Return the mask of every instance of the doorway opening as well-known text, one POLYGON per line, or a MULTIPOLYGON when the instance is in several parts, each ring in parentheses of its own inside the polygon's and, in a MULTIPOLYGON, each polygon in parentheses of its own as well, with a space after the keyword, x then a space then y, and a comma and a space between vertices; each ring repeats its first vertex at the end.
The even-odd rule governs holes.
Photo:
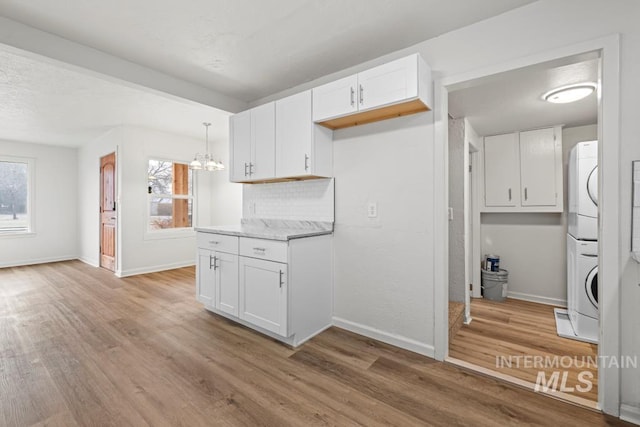
POLYGON ((116 199, 116 153, 112 153, 100 158, 100 266, 115 273, 116 265, 116 231, 117 224, 116 199))
MULTIPOLYGON (((601 59, 600 50, 569 56, 471 80, 448 87, 449 125, 448 139, 449 167, 449 361, 577 403, 594 408, 598 405, 598 339, 577 333, 571 337, 560 330, 555 309, 572 309, 571 298, 592 287, 578 286, 583 281, 571 260, 569 220, 570 189, 568 185, 570 152, 581 142, 598 141, 599 109, 598 98, 595 93, 575 103, 559 105, 545 102, 541 96, 549 90, 565 84, 600 81, 601 59), (463 315, 455 318, 462 305, 463 315)), ((599 261, 597 247, 590 258, 596 269, 599 261)), ((598 313, 597 307, 590 314, 597 325, 598 313)), ((574 331, 574 323, 567 317, 568 331, 574 331)), ((590 244, 598 241, 597 233, 590 244)))

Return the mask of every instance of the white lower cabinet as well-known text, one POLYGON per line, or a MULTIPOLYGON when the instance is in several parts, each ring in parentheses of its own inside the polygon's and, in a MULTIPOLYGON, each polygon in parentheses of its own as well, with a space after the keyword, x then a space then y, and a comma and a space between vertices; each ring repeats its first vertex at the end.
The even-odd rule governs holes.
POLYGON ((208 306, 215 306, 215 272, 213 269, 213 251, 206 249, 198 248, 198 259, 196 275, 197 277, 197 284, 196 288, 197 300, 208 306))
POLYGON ((199 239, 198 258, 196 278, 197 300, 201 302, 208 307, 214 307, 229 314, 238 315, 238 237, 222 236, 226 239, 222 243, 219 239, 211 240, 203 244, 203 239, 199 239), (219 245, 223 243, 232 247, 222 248, 231 251, 231 253, 211 249, 211 245, 219 245), (233 246, 235 239, 235 249, 233 246))
POLYGON ((240 282, 239 292, 240 300, 240 318, 246 321, 283 336, 287 337, 287 264, 257 259, 241 256, 239 262, 240 272, 239 276, 240 282))
POLYGON ((293 346, 299 345, 331 325, 332 311, 332 235, 323 235, 282 241, 221 235, 198 231, 197 299, 204 304, 206 309, 236 321, 293 346), (223 249, 227 252, 222 252, 213 248, 223 249))
POLYGON ((215 266, 216 276, 216 302, 215 307, 219 310, 237 316, 239 312, 238 299, 238 256, 234 254, 222 253, 216 253, 215 266))

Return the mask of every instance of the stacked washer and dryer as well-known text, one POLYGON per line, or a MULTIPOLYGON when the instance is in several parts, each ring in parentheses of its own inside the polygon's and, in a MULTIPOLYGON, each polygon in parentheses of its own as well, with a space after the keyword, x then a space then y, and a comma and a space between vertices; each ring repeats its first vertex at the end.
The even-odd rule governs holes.
POLYGON ((598 283, 598 141, 589 141, 579 143, 571 151, 569 161, 568 181, 569 205, 567 245, 567 258, 568 316, 576 339, 597 344, 599 333, 598 283))

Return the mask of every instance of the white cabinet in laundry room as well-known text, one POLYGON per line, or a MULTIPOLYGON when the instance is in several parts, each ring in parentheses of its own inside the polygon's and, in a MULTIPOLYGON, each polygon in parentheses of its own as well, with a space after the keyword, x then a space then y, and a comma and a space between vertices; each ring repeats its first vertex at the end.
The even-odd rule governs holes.
POLYGON ((484 142, 485 190, 485 207, 516 207, 519 196, 519 168, 518 133, 507 134, 485 137, 484 142))
POLYGON ((484 137, 482 170, 480 174, 484 181, 481 187, 484 191, 482 212, 563 212, 562 140, 561 126, 484 137))

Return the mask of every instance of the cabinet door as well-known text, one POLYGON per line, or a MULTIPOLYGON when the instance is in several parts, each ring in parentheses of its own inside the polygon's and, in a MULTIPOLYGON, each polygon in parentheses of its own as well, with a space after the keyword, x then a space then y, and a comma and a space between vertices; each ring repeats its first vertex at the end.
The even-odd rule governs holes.
POLYGON ((215 259, 216 295, 216 308, 227 313, 238 316, 239 281, 238 280, 238 255, 219 252, 215 252, 215 259))
POLYGON ((240 298, 239 305, 240 311, 239 318, 265 329, 283 336, 287 336, 287 264, 273 262, 245 257, 239 257, 240 271, 240 298))
POLYGON ((556 172, 556 154, 554 132, 553 128, 520 132, 520 159, 521 181, 521 206, 555 206, 557 201, 556 172))
POLYGON ((251 161, 251 110, 236 114, 230 118, 230 151, 232 155, 232 161, 230 165, 230 180, 233 182, 245 181, 249 179, 249 164, 251 161))
POLYGON ((204 249, 199 249, 198 252, 197 275, 196 282, 196 296, 198 301, 202 302, 206 306, 215 307, 215 283, 216 281, 215 272, 213 268, 213 262, 214 252, 204 249))
POLYGON ((316 122, 356 112, 358 108, 357 103, 357 75, 354 75, 317 87, 312 90, 313 98, 313 121, 316 122))
POLYGON ((250 165, 250 180, 259 180, 275 177, 275 106, 273 101, 269 103, 258 107, 251 110, 251 133, 252 149, 250 165))
POLYGON ((276 101, 276 176, 283 177, 306 175, 311 173, 312 135, 313 124, 311 118, 311 91, 307 91, 276 101))
POLYGON ((518 133, 493 136, 484 138, 484 145, 485 205, 489 206, 514 207, 519 205, 519 168, 518 133))
POLYGON ((418 96, 418 78, 417 74, 418 70, 417 55, 412 55, 407 57, 367 70, 358 74, 358 100, 359 110, 365 110, 399 102, 405 100, 418 96))

